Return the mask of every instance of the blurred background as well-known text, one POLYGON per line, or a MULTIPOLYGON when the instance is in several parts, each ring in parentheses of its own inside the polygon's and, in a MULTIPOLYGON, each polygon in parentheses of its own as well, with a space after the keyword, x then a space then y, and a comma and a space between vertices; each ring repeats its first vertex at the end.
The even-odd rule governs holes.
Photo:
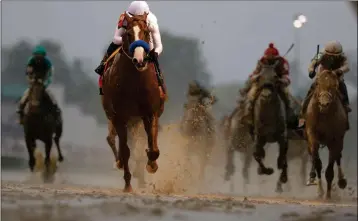
MULTIPOLYGON (((164 114, 161 118, 161 124, 174 123, 180 119, 188 82, 195 79, 213 90, 220 101, 212 108, 217 119, 230 112, 236 104, 236 98, 238 90, 255 67, 257 61, 272 41, 283 55, 293 42, 295 46, 287 56, 290 62, 292 85, 292 92, 295 96, 304 97, 311 83, 307 75, 307 65, 316 52, 316 45, 320 44, 322 49, 326 41, 337 40, 341 42, 350 62, 351 70, 346 76, 353 111, 350 115, 351 128, 346 137, 345 159, 346 164, 356 165, 357 143, 357 16, 352 4, 341 1, 276 1, 272 2, 220 1, 149 1, 150 8, 157 16, 161 30, 164 49, 160 61, 169 93, 169 100, 164 114), (304 14, 308 21, 300 28, 294 28, 293 22, 298 14, 304 14)), ((69 158, 80 159, 81 164, 86 161, 86 157, 103 155, 103 165, 108 166, 108 160, 113 158, 105 140, 107 129, 105 116, 101 106, 97 83, 98 76, 93 71, 100 61, 113 35, 119 15, 128 7, 130 1, 2 1, 1 21, 1 151, 3 168, 26 167, 23 159, 27 159, 22 129, 16 122, 16 102, 27 87, 24 71, 27 60, 35 44, 41 44, 46 47, 55 69, 53 83, 50 87, 62 109, 64 121, 64 130, 62 145, 69 158), (87 154, 83 155, 84 149, 87 154)), ((95 165, 101 165, 98 160, 95 165)))

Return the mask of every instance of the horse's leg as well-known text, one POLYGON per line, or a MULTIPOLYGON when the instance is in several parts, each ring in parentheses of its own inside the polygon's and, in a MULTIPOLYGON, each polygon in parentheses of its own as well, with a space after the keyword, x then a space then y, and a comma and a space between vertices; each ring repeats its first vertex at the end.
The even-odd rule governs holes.
POLYGON ((319 144, 312 135, 312 133, 306 133, 309 135, 308 138, 308 143, 311 157, 312 163, 312 170, 313 168, 315 169, 315 173, 311 170, 310 176, 311 178, 314 176, 313 174, 317 175, 318 179, 318 183, 317 181, 318 187, 318 193, 319 197, 322 197, 324 193, 323 186, 322 188, 321 174, 322 166, 322 162, 319 155, 319 144))
POLYGON ((283 135, 278 139, 279 149, 279 155, 277 159, 277 168, 281 170, 281 172, 278 182, 277 180, 276 192, 282 192, 282 183, 287 183, 288 178, 287 171, 288 165, 287 160, 288 142, 287 137, 283 135))
POLYGON ((122 122, 116 122, 115 128, 118 135, 119 145, 118 158, 122 161, 124 172, 124 177, 125 183, 124 192, 130 192, 132 191, 131 182, 131 176, 132 176, 130 172, 129 167, 130 150, 127 143, 128 141, 128 134, 127 127, 126 123, 122 122))
POLYGON ((251 152, 247 149, 244 154, 243 152, 242 155, 244 159, 243 160, 244 164, 243 162, 242 174, 244 179, 244 183, 245 185, 249 183, 249 169, 252 162, 252 156, 251 152))
POLYGON ((59 142, 60 140, 60 138, 62 134, 62 125, 60 126, 56 126, 56 128, 54 140, 58 153, 58 161, 61 162, 64 160, 64 157, 63 157, 59 142))
POLYGON ((308 159, 308 154, 306 150, 303 150, 303 153, 301 155, 301 166, 300 172, 301 174, 302 184, 303 186, 307 183, 305 183, 307 178, 307 165, 308 161, 309 157, 308 159))
POLYGON ((51 161, 50 157, 52 145, 52 139, 50 135, 50 138, 45 141, 45 159, 44 163, 45 167, 45 181, 48 181, 49 177, 50 179, 51 169, 51 161))
POLYGON ((120 157, 118 157, 118 152, 116 148, 115 141, 115 137, 117 134, 115 129, 111 120, 108 120, 108 134, 106 138, 108 145, 110 146, 114 156, 115 160, 115 164, 118 169, 122 169, 123 168, 123 164, 121 162, 120 157))
POLYGON ((28 150, 29 158, 28 164, 31 171, 32 172, 34 171, 34 167, 35 167, 36 160, 34 156, 35 140, 27 136, 25 136, 25 140, 27 149, 28 150))
POLYGON ((157 142, 158 130, 158 116, 155 114, 151 115, 153 116, 148 116, 143 118, 143 122, 145 130, 147 134, 148 142, 148 149, 146 150, 147 154, 148 160, 146 168, 149 173, 154 173, 157 171, 158 167, 156 160, 157 160, 160 154, 160 153, 157 142))
POLYGON ((255 153, 254 151, 253 155, 255 159, 259 165, 258 172, 259 175, 269 175, 273 174, 274 171, 273 168, 268 167, 268 168, 265 166, 263 162, 262 162, 265 157, 265 152, 264 147, 266 143, 266 140, 263 138, 256 135, 256 138, 254 143, 255 149, 255 153))
POLYGON ((326 169, 325 174, 327 185, 326 195, 326 199, 331 199, 331 195, 332 183, 334 176, 334 164, 336 161, 336 157, 335 150, 336 146, 334 145, 329 145, 328 147, 329 153, 329 157, 328 164, 326 169))
MULTIPOLYGON (((307 151, 308 149, 308 154, 311 159, 311 164, 310 175, 309 173, 310 177, 308 181, 307 180, 306 186, 317 185, 316 178, 316 170, 313 157, 311 149, 311 146, 309 140, 307 143, 308 148, 307 151)), ((320 146, 317 144, 316 144, 316 145, 320 146)))
POLYGON ((234 159, 234 149, 233 144, 229 144, 228 146, 227 144, 227 158, 226 169, 225 180, 228 181, 229 181, 231 176, 233 175, 235 171, 234 159))
POLYGON ((344 176, 343 169, 342 171, 341 165, 342 151, 338 156, 336 160, 336 161, 338 168, 338 185, 340 189, 345 189, 347 185, 347 181, 344 176))
POLYGON ((131 138, 131 142, 133 145, 130 149, 134 150, 134 154, 135 168, 133 173, 133 177, 137 178, 138 184, 139 187, 144 188, 146 183, 145 180, 145 175, 143 169, 145 166, 145 156, 141 148, 146 145, 145 144, 145 138, 140 130, 141 130, 141 126, 140 122, 134 124, 132 128, 130 130, 131 138))

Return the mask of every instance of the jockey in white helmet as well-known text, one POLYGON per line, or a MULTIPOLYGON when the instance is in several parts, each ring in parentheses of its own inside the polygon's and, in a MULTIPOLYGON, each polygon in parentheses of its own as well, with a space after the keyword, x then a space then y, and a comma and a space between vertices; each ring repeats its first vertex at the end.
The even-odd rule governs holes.
POLYGON ((104 71, 104 63, 107 59, 118 47, 122 45, 122 37, 126 30, 126 22, 124 14, 125 13, 130 16, 141 15, 145 13, 149 13, 147 17, 147 21, 151 36, 150 47, 151 53, 153 56, 157 56, 161 54, 163 49, 159 28, 156 16, 150 11, 149 6, 146 1, 133 1, 125 12, 121 14, 118 23, 116 27, 114 36, 113 40, 109 46, 105 55, 101 62, 100 66, 95 69, 95 72, 100 75, 102 75, 104 71))

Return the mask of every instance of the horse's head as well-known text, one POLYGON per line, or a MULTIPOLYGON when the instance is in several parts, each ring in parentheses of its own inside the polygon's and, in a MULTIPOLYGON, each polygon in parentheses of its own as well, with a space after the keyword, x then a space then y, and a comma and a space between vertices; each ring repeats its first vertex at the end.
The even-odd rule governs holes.
POLYGON ((337 95, 338 97, 339 81, 339 76, 337 76, 334 72, 327 70, 326 70, 317 74, 316 83, 316 87, 314 95, 318 102, 319 108, 321 112, 323 112, 328 109, 333 102, 336 98, 337 95))
POLYGON ((148 53, 150 48, 149 44, 150 40, 150 31, 147 23, 147 19, 148 13, 143 14, 145 15, 128 16, 130 15, 125 14, 125 18, 127 22, 127 30, 124 36, 123 35, 124 42, 123 46, 125 50, 127 50, 132 57, 132 61, 135 66, 137 70, 142 71, 146 70, 147 66, 147 62, 145 59, 148 53))
POLYGON ((261 64, 262 68, 260 74, 258 75, 256 80, 258 88, 268 88, 274 90, 275 90, 278 80, 279 82, 279 77, 276 72, 276 68, 279 63, 278 60, 276 63, 268 65, 264 64, 261 64))
POLYGON ((34 74, 30 76, 29 75, 29 80, 30 86, 28 98, 29 100, 29 112, 35 112, 39 110, 39 105, 40 105, 45 88, 44 83, 42 78, 37 76, 38 75, 34 74))

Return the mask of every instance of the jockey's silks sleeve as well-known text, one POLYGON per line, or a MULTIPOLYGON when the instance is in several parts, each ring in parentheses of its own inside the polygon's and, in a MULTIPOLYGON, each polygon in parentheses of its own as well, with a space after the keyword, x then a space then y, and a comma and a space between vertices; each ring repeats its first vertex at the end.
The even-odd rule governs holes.
POLYGON ((349 65, 347 57, 343 54, 341 55, 343 58, 343 62, 341 67, 339 68, 342 72, 344 74, 350 71, 349 65))
POLYGON ((122 13, 119 18, 115 31, 113 39, 113 43, 117 45, 122 45, 123 41, 122 37, 126 30, 126 24, 125 17, 124 13, 122 13))
POLYGON ((308 67, 308 72, 310 73, 314 71, 314 68, 317 63, 317 68, 321 62, 322 57, 322 53, 317 54, 319 55, 315 55, 315 56, 311 61, 311 62, 308 67))
POLYGON ((151 48, 154 48, 155 52, 157 52, 159 56, 162 53, 163 49, 162 41, 161 39, 161 35, 158 23, 156 16, 152 13, 150 11, 147 18, 149 26, 149 30, 150 30, 154 46, 151 45, 151 48))
POLYGON ((122 45, 123 40, 122 37, 126 30, 125 28, 121 27, 122 28, 117 29, 119 28, 116 28, 115 33, 113 39, 113 43, 117 45, 122 45))

